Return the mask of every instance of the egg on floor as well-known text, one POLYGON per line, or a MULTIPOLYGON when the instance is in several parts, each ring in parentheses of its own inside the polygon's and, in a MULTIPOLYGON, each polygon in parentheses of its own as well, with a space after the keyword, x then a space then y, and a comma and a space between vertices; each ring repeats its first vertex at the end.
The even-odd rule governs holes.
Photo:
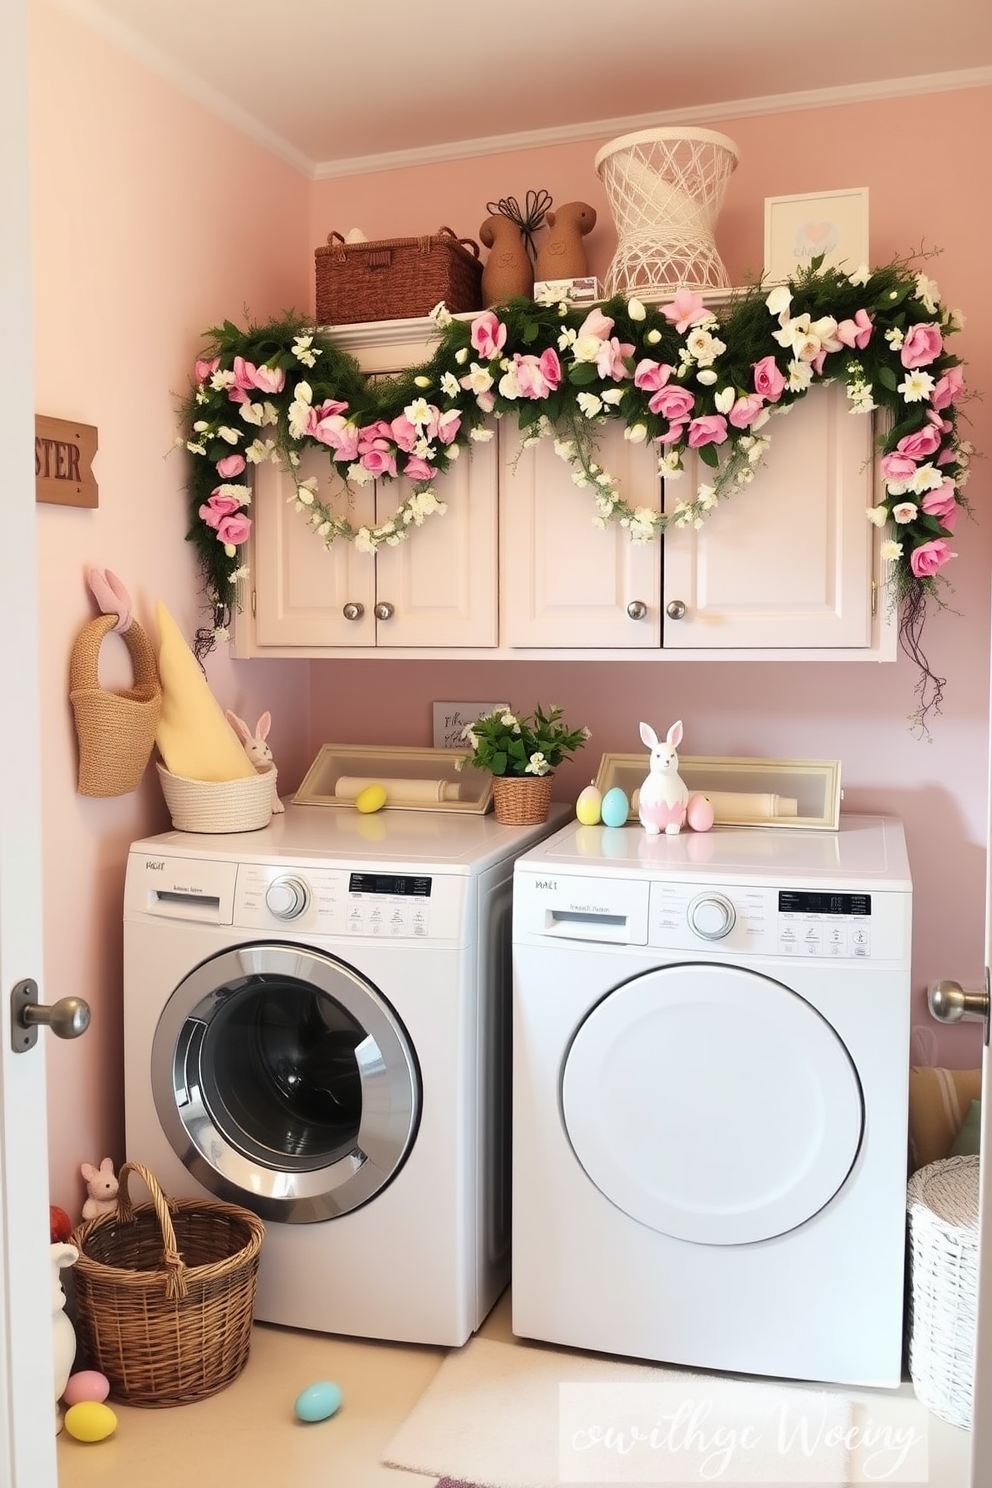
POLYGON ((363 789, 358 795, 355 800, 356 809, 363 814, 371 814, 377 812, 386 804, 387 796, 386 788, 380 784, 371 784, 363 789))
POLYGON ((103 1403, 107 1398, 110 1391, 109 1381, 105 1375, 95 1370, 83 1370, 70 1375, 62 1398, 67 1406, 88 1402, 93 1403, 103 1403))
POLYGON ((66 1411, 64 1419, 64 1428, 69 1435, 80 1442, 93 1443, 104 1440, 114 1433, 117 1426, 117 1418, 113 1410, 105 1404, 95 1401, 82 1401, 73 1405, 66 1411))
POLYGON ((343 1397, 341 1387, 333 1381, 319 1381, 308 1386, 297 1396, 294 1406, 294 1412, 298 1419, 307 1423, 323 1421, 333 1415, 341 1405, 343 1397))
POLYGON ((601 813, 603 825, 610 827, 621 827, 626 823, 629 811, 629 801, 624 791, 619 787, 613 787, 603 795, 601 813))

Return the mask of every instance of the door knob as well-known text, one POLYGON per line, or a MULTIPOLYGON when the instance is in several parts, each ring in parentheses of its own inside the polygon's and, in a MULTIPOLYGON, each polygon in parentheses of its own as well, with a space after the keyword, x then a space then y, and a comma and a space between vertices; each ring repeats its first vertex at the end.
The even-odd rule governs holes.
POLYGON ((344 618, 349 621, 356 621, 361 619, 364 614, 364 605, 357 602, 348 602, 343 607, 342 613, 344 618))
POLYGON ((931 985, 928 991, 928 1004, 931 1015, 940 1022, 953 1024, 963 1020, 983 1020, 985 1025, 985 1041, 988 1043, 990 1007, 989 973, 986 969, 985 986, 981 989, 965 989, 958 983, 952 980, 943 980, 931 985))
POLYGON ((374 609, 374 613, 377 619, 383 621, 389 620, 394 615, 394 605, 388 602, 380 602, 375 605, 374 609))
POLYGON ((32 979, 23 979, 14 986, 11 995, 11 1044, 15 1053, 22 1053, 34 1047, 39 1027, 49 1027, 56 1036, 63 1039, 75 1039, 85 1032, 90 1022, 90 1008, 84 1000, 71 996, 60 999, 54 1005, 45 1005, 38 1002, 38 984, 32 979))
POLYGON ((686 603, 678 598, 668 603, 666 607, 666 613, 671 620, 681 620, 686 614, 686 603))
POLYGON ((627 604, 626 610, 627 616, 633 620, 642 620, 647 616, 648 608, 644 602, 639 600, 634 600, 627 604))

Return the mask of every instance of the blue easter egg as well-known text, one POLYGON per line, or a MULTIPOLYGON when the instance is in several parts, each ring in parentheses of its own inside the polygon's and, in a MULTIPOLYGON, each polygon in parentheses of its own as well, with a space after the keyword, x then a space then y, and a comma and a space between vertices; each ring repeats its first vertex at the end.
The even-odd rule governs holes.
POLYGON ((338 1384, 328 1381, 314 1383, 308 1386, 297 1396, 294 1406, 294 1411, 298 1419, 305 1422, 317 1422, 327 1419, 338 1410, 342 1402, 342 1391, 338 1384))
POLYGON ((613 787, 603 796, 601 810, 602 823, 608 827, 620 827, 626 823, 629 811, 629 801, 624 791, 619 787, 613 787))

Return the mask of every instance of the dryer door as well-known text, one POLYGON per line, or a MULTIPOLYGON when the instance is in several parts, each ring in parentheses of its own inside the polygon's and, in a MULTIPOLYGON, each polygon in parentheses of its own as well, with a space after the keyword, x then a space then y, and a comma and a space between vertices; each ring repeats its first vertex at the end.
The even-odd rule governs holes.
POLYGON ((656 969, 614 989, 587 1016, 576 1032, 564 1064, 561 1091, 564 1121, 575 1155, 592 1182, 622 1211, 656 1231, 699 1244, 730 1245, 759 1241, 793 1230, 818 1212, 842 1187, 857 1157, 865 1125, 861 1084, 846 1047, 825 1019, 803 998, 778 982, 749 970, 713 964, 690 964, 656 969))
POLYGON ((184 979, 165 1006, 152 1043, 152 1084, 159 1120, 176 1154, 204 1187, 267 1218, 287 1222, 317 1221, 345 1213, 369 1201, 399 1170, 413 1142, 421 1103, 415 1056, 400 1022, 378 991, 352 968, 328 955, 287 944, 259 944, 230 949, 205 961, 184 979))

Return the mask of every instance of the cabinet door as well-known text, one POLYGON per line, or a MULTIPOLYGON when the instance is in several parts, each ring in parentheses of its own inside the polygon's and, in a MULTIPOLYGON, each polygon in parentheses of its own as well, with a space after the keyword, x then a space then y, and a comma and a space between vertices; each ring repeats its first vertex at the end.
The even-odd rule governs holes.
MULTIPOLYGON (((865 516, 873 501, 872 419, 852 412, 842 384, 814 389, 787 414, 773 416, 767 427, 772 442, 752 483, 713 511, 700 531, 670 529, 664 541, 664 645, 666 649, 868 647, 871 643, 873 528, 865 516)), ((688 458, 683 476, 665 485, 666 510, 707 478, 706 467, 688 458)))
MULTIPOLYGON (((431 516, 395 548, 380 547, 376 561, 376 607, 385 617, 377 621, 376 640, 377 647, 495 647, 497 643, 498 527, 497 451, 495 441, 465 451, 436 486, 437 494, 448 510, 431 516)), ((410 490, 406 482, 389 482, 377 488, 377 522, 387 521, 410 490)))
MULTIPOLYGON (((500 427, 502 477, 501 500, 501 632, 503 645, 521 647, 656 649, 660 642, 660 541, 637 545, 616 523, 604 530, 596 526, 592 493, 573 484, 570 468, 556 455, 548 439, 522 450, 520 432, 505 419, 500 427)), ((618 479, 626 501, 659 510, 661 490, 655 451, 623 440, 621 429, 606 426, 602 431, 598 459, 618 479)))

